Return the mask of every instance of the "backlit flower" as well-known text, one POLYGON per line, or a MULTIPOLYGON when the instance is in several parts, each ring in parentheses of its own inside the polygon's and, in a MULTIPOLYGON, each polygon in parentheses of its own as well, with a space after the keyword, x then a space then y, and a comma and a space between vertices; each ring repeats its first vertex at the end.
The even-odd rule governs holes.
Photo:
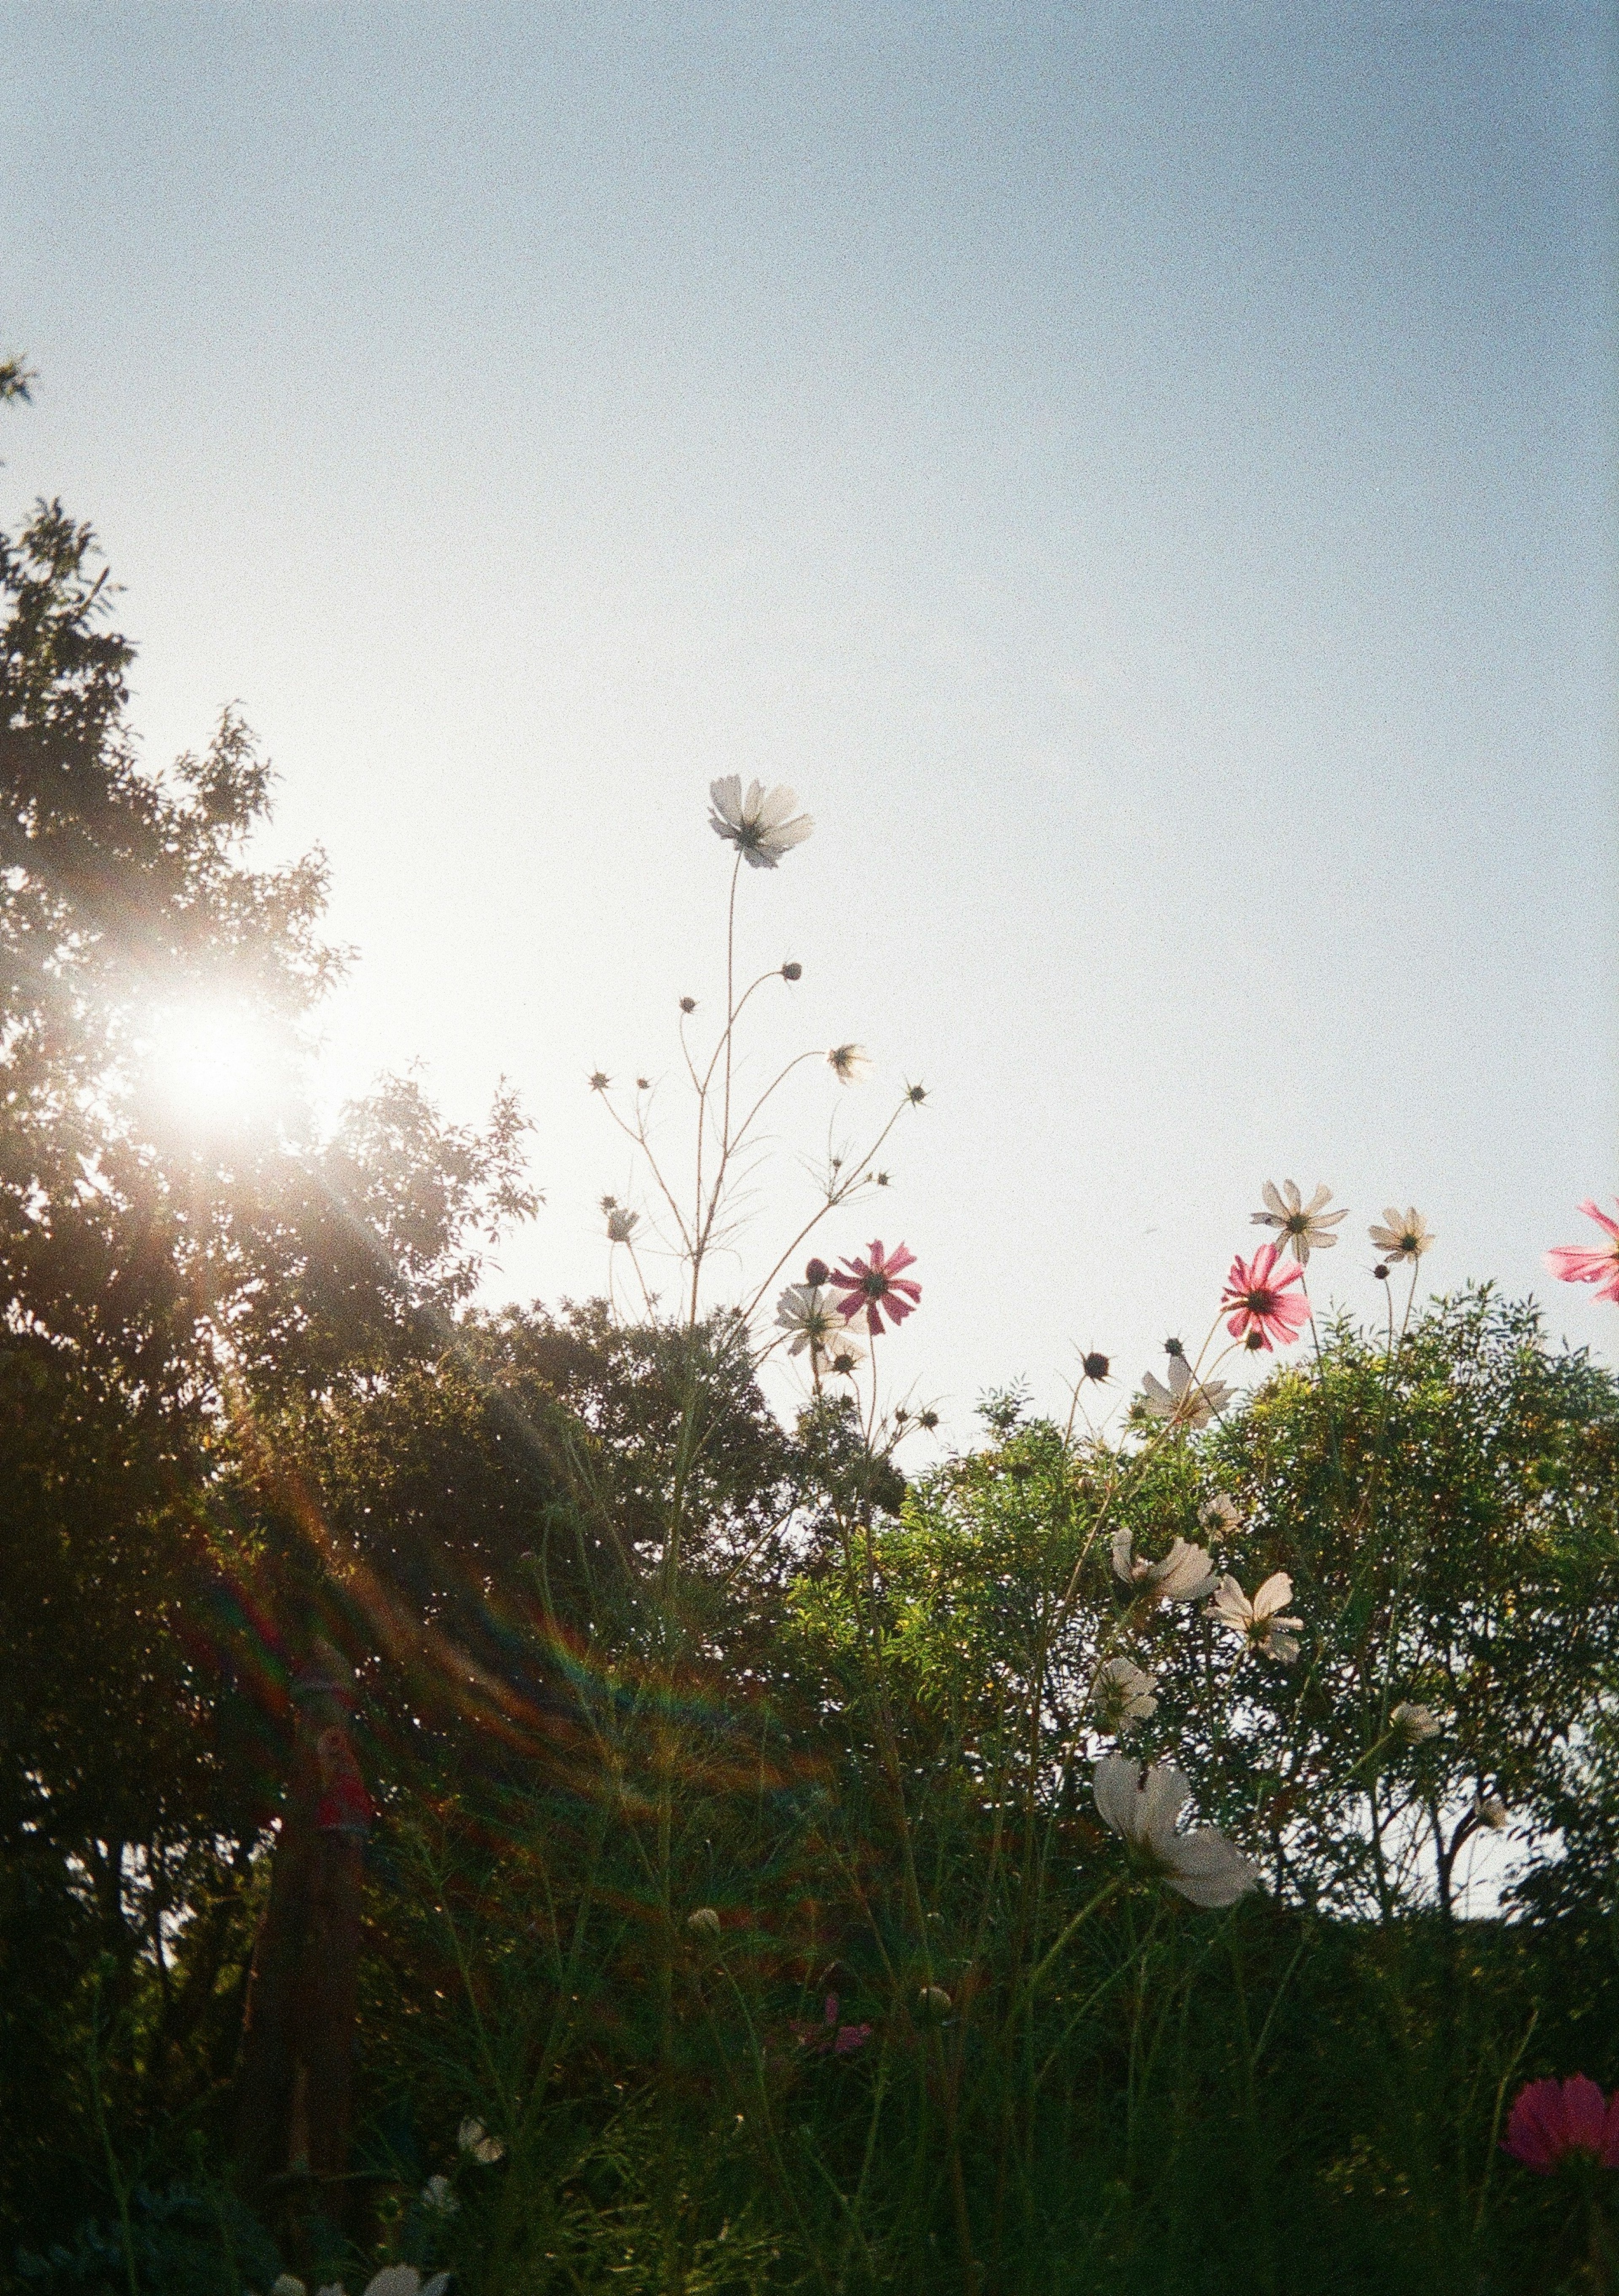
POLYGON ((1306 1299, 1293 1295, 1289 1288, 1302 1282, 1302 1268, 1297 1262, 1278 1270, 1279 1246, 1270 1242, 1261 1247, 1250 1263, 1235 1257, 1220 1306, 1235 1310, 1226 1324, 1231 1337, 1270 1350, 1278 1337, 1284 1345, 1293 1342, 1311 1317, 1306 1299))
POLYGON ((1232 1390, 1220 1381, 1195 1382, 1191 1366, 1182 1353, 1170 1356, 1167 1387, 1150 1372, 1144 1374, 1142 1382, 1146 1410, 1153 1416, 1183 1427, 1202 1428, 1231 1400, 1232 1390))
POLYGON ((785 1288, 777 1303, 777 1323, 789 1334, 788 1353, 795 1356, 809 1349, 813 1371, 819 1374, 833 1368, 837 1358, 847 1357, 851 1365, 859 1359, 863 1349, 849 1326, 842 1300, 828 1288, 806 1283, 785 1288))
POLYGON ((871 1058, 863 1046, 853 1042, 833 1046, 826 1054, 827 1062, 841 1083, 850 1085, 861 1081, 873 1066, 871 1058))
POLYGON ((481 2165, 492 2165, 503 2159, 505 2148, 501 2141, 489 2133, 481 2120, 469 2117, 462 2121, 456 2136, 459 2149, 481 2165))
POLYGON ((1258 1868, 1212 1826, 1197 1826, 1182 1834, 1176 1831, 1177 1821, 1190 1792, 1183 1774, 1172 1764, 1152 1765, 1143 1774, 1137 1761, 1113 1754, 1097 1762, 1093 1778, 1096 1804, 1104 1821, 1124 1839, 1139 1860, 1199 1908, 1226 1907, 1259 1883, 1258 1868))
POLYGON ((785 855, 809 837, 815 826, 811 816, 797 812, 798 799, 791 788, 781 784, 767 791, 761 783, 753 781, 744 797, 740 777, 731 775, 711 783, 711 825, 721 838, 735 844, 752 867, 774 868, 785 855))
POLYGON ((1501 2149, 1537 2173, 1551 2174, 1570 2156, 1583 2157, 1608 2169, 1619 2168, 1619 2092, 1609 2097, 1589 2078, 1577 2074, 1560 2082, 1552 2077, 1527 2084, 1514 2099, 1501 2149))
POLYGON ((1204 1530, 1232 1535, 1241 1527, 1245 1518, 1233 1501, 1226 1494, 1214 1494, 1198 1510, 1198 1523, 1204 1530))
POLYGON ((1347 1207, 1327 1214, 1322 1208, 1331 1201, 1331 1190, 1324 1185, 1318 1186, 1308 1205, 1303 1202, 1300 1188, 1291 1179, 1285 1181, 1280 1191, 1268 1180, 1262 1188, 1267 1210, 1252 1214, 1252 1223, 1280 1230, 1284 1245, 1291 1249, 1299 1264, 1307 1262, 1311 1250, 1331 1248, 1339 1239, 1333 1230, 1347 1215, 1347 1207))
POLYGON ((1297 1631, 1303 1629, 1303 1620, 1280 1615, 1293 1598, 1293 1584, 1287 1572, 1276 1572, 1261 1586, 1250 1602, 1237 1578, 1229 1574, 1222 1577, 1206 1613, 1258 1649, 1290 1665, 1298 1656, 1297 1631))
POLYGON ((1134 1554, 1134 1533, 1122 1528, 1114 1535, 1111 1550, 1114 1575, 1138 1592, 1176 1603, 1196 1601, 1211 1592, 1218 1580, 1206 1551, 1177 1537, 1165 1557, 1155 1564, 1134 1554))
POLYGON ((832 1273, 830 1283, 841 1295, 842 1312, 851 1324, 863 1321, 873 1334, 883 1332, 884 1309, 895 1326, 912 1312, 921 1299, 921 1284, 899 1272, 916 1263, 916 1257, 902 1243, 886 1255, 880 1239, 870 1243, 867 1259, 851 1259, 843 1267, 832 1273))
POLYGON ((1605 1248, 1593 1249, 1574 1245, 1557 1246, 1547 1253, 1548 1268, 1566 1283, 1590 1283, 1597 1286, 1596 1296, 1619 1304, 1619 1223, 1604 1213, 1594 1201, 1587 1200, 1578 1209, 1606 1232, 1611 1240, 1605 1248))
POLYGON ((1098 1711, 1102 1727, 1116 1734, 1136 1720, 1146 1718, 1157 1710, 1158 1702, 1155 1693, 1158 1678, 1122 1656, 1108 1660, 1099 1669, 1091 1686, 1091 1698, 1098 1711))
POLYGON ((1480 1823, 1489 1830, 1498 1832, 1506 1829, 1508 1815, 1506 1804, 1498 1794, 1482 1792, 1475 1796, 1475 1810, 1480 1823))
POLYGON ((1401 1702, 1392 1710, 1389 1719, 1393 1731, 1411 1744, 1420 1743, 1440 1734, 1442 1725, 1438 1716, 1426 1705, 1413 1702, 1401 1702))
POLYGON ((615 1206, 607 1215, 606 1232, 610 1242, 615 1243, 627 1243, 638 1222, 638 1214, 625 1208, 615 1206))
POLYGON ((1424 1217, 1413 1207, 1402 1211, 1392 1207, 1385 1209, 1385 1225, 1372 1224, 1368 1234, 1385 1259, 1391 1261, 1418 1260, 1432 1246, 1435 1239, 1424 1217))

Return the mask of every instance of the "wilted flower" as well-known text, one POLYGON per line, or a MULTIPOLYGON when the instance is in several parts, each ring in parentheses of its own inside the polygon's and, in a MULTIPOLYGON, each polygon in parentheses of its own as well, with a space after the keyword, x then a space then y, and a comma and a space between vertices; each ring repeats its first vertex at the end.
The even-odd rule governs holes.
POLYGON ((1098 1710, 1103 1727, 1116 1734, 1136 1720, 1146 1718, 1157 1710, 1158 1702, 1155 1693, 1158 1678, 1122 1656, 1107 1660, 1098 1670, 1091 1686, 1091 1697, 1098 1710))
POLYGON ((895 1326, 912 1312, 921 1299, 921 1285, 899 1272, 916 1263, 916 1258, 902 1243, 886 1257, 880 1239, 869 1244, 867 1259, 851 1259, 830 1275, 830 1284, 843 1295, 841 1304, 847 1321, 856 1324, 863 1317, 872 1334, 883 1331, 883 1308, 895 1326))
POLYGON ((470 2117, 463 2120, 457 2133, 458 2148, 481 2165, 493 2165, 504 2156, 505 2147, 500 2140, 489 2133, 481 2120, 470 2117))
POLYGON ((1279 1615, 1294 1597, 1290 1575, 1278 1571, 1263 1582, 1251 1602, 1234 1576, 1223 1575, 1206 1613, 1259 1649, 1289 1665, 1298 1655, 1297 1632, 1303 1628, 1303 1620, 1279 1615))
POLYGON ((638 1223, 638 1214, 627 1209, 616 1206, 608 1212, 606 1230, 609 1240, 615 1244, 628 1242, 635 1227, 638 1223))
POLYGON ((1402 1213, 1393 1207, 1385 1209, 1385 1225, 1373 1224, 1368 1229, 1368 1236, 1384 1257, 1391 1261, 1417 1260, 1430 1249, 1435 1240, 1423 1216, 1414 1208, 1409 1208, 1402 1213))
POLYGON ((869 1071, 873 1064, 870 1056, 862 1046, 853 1043, 846 1043, 833 1047, 826 1054, 827 1061, 841 1084, 849 1085, 860 1082, 869 1071))
POLYGON ((1508 1810, 1505 1803, 1498 1794, 1481 1792, 1475 1796, 1474 1807, 1479 1821, 1489 1831, 1503 1831, 1508 1824, 1508 1810))
POLYGON ((1520 2090, 1510 2109, 1502 2150, 1539 2174, 1551 2174, 1569 2156, 1582 2156, 1608 2169, 1619 2168, 1619 2092, 1607 2098, 1596 2083, 1578 2073, 1560 2082, 1554 2078, 1535 2080, 1520 2090))
POLYGON ((1187 1603, 1201 1599, 1215 1587, 1217 1578, 1206 1551, 1177 1537, 1163 1560, 1155 1564, 1133 1554, 1134 1533, 1122 1528, 1114 1534, 1111 1549, 1113 1569, 1116 1576, 1142 1594, 1150 1594, 1172 1603, 1187 1603))
POLYGON ((693 1911, 687 1917, 687 1928, 698 1935, 715 1936, 719 1934, 721 1927, 720 1918, 716 1908, 703 1906, 693 1911))
POLYGON ((752 868, 775 868, 785 855, 809 837, 815 826, 811 816, 797 812, 797 795, 789 786, 778 785, 767 791, 762 783, 753 780, 744 798, 739 775, 719 777, 711 783, 711 825, 721 838, 736 845, 752 868))
POLYGON ((1183 1774, 1172 1764, 1150 1765, 1144 1776, 1138 1762, 1113 1754, 1097 1762, 1094 1775, 1095 1799, 1100 1816, 1159 1876, 1198 1907, 1227 1907, 1259 1882, 1258 1868, 1212 1826, 1198 1826, 1181 1835, 1175 1825, 1190 1792, 1183 1774))
POLYGON ((1324 1185, 1319 1185, 1306 1206, 1296 1185, 1291 1179, 1285 1181, 1281 1191, 1267 1180, 1262 1189, 1267 1209, 1251 1215, 1252 1223, 1281 1230, 1284 1244, 1291 1249, 1299 1264, 1307 1263, 1311 1249, 1332 1248, 1339 1239, 1332 1231, 1347 1215, 1347 1207, 1327 1214, 1322 1208, 1331 1201, 1332 1191, 1324 1185))
POLYGON ((1212 1495, 1199 1509, 1197 1520, 1201 1527, 1207 1531, 1233 1535, 1242 1525, 1245 1519, 1232 1499, 1224 1493, 1212 1495))
POLYGON ((1556 1246, 1546 1255, 1549 1268, 1565 1282, 1593 1283, 1597 1288, 1596 1296, 1619 1304, 1619 1223, 1604 1213, 1594 1201, 1587 1200, 1577 1208, 1606 1232, 1611 1240, 1607 1248, 1595 1250, 1575 1245, 1556 1246))
POLYGON ((447 2217, 457 2212, 460 2203, 447 2177, 441 2174, 436 2174, 428 2179, 420 2194, 421 2205, 432 2213, 447 2217))
POLYGON ((1393 1709, 1389 1718, 1391 1728, 1400 1736, 1413 1744, 1419 1743, 1440 1734, 1442 1726, 1440 1719, 1428 1706, 1416 1702, 1401 1702, 1393 1709))
POLYGON ((1220 1381, 1194 1382, 1191 1367, 1182 1353, 1171 1355, 1167 1387, 1149 1372, 1142 1374, 1146 1408, 1151 1415, 1177 1425, 1197 1429, 1207 1425, 1214 1414, 1225 1408, 1233 1391, 1220 1381))
POLYGON ((862 1354, 861 1345, 850 1330, 843 1302, 828 1288, 805 1283, 785 1288, 777 1303, 777 1325, 789 1333, 788 1352, 795 1356, 809 1349, 812 1368, 818 1374, 837 1367, 839 1358, 846 1357, 851 1368, 862 1354))
POLYGON ((1232 1338, 1247 1339, 1249 1345, 1270 1349, 1278 1337, 1289 1345, 1311 1318, 1306 1299, 1290 1295, 1290 1287, 1302 1282, 1302 1267, 1295 1262, 1278 1273, 1280 1247, 1268 1242, 1261 1247, 1250 1263, 1234 1257, 1220 1304, 1221 1309, 1235 1308, 1226 1325, 1232 1338))

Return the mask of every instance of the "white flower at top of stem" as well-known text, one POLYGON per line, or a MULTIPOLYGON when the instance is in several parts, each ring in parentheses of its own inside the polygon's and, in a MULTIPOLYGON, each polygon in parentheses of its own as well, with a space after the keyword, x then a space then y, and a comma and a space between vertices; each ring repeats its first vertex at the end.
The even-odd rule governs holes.
POLYGON ((482 2165, 493 2165, 504 2156, 505 2147, 501 2141, 489 2133, 481 2119, 468 2117, 462 2121, 456 2135, 459 2149, 482 2165))
POLYGON ((721 838, 736 845, 752 868, 775 868, 785 855, 807 839, 815 827, 811 816, 797 813, 797 793, 784 784, 768 790, 757 779, 751 783, 744 798, 739 775, 718 778, 711 783, 711 825, 721 838))
POLYGON ((855 1043, 846 1043, 833 1047, 826 1053, 826 1060, 840 1082, 846 1086, 861 1082, 874 1066, 871 1057, 863 1046, 855 1043))
POLYGON ((1280 1615, 1293 1598, 1292 1580, 1286 1572, 1276 1572, 1261 1586, 1251 1602, 1236 1578, 1229 1574, 1222 1577, 1206 1613, 1253 1646, 1290 1665, 1298 1656, 1297 1632, 1303 1629, 1303 1620, 1280 1615))
POLYGON ((1201 1429, 1230 1402, 1232 1390, 1221 1381, 1196 1382, 1190 1365, 1182 1354, 1170 1357, 1167 1387, 1150 1372, 1144 1374, 1142 1382, 1146 1411, 1153 1416, 1179 1426, 1201 1429))
POLYGON ((1426 1704, 1412 1702, 1401 1702, 1393 1709, 1389 1718, 1391 1727, 1396 1734, 1413 1745, 1440 1734, 1442 1726, 1439 1717, 1426 1704))
POLYGON ((1252 1214, 1251 1222, 1281 1231, 1284 1249, 1290 1249, 1300 1264, 1307 1263, 1311 1250, 1332 1248, 1339 1240, 1334 1230, 1347 1216, 1347 1207, 1327 1214, 1323 1208, 1331 1201, 1332 1192, 1326 1185, 1318 1185, 1308 1205, 1303 1202, 1297 1185, 1290 1179, 1284 1182, 1281 1191, 1267 1180, 1262 1190, 1267 1209, 1252 1214))
POLYGON ((1385 1225, 1372 1224, 1368 1229, 1369 1238, 1387 1260, 1417 1262, 1436 1241, 1424 1217, 1413 1207, 1402 1211, 1392 1207, 1385 1209, 1385 1225))
POLYGON ((1166 1555, 1155 1564, 1134 1554, 1134 1533, 1125 1528, 1115 1532, 1110 1547, 1114 1575, 1138 1593, 1177 1603, 1191 1603, 1210 1593, 1218 1579, 1207 1551, 1178 1537, 1166 1555))
POLYGON ((1174 1764, 1152 1765, 1143 1774, 1139 1764, 1125 1757, 1111 1754, 1096 1764, 1093 1788, 1097 1809, 1105 1823, 1123 1839, 1141 1862, 1197 1907, 1227 1907, 1259 1883, 1258 1867, 1212 1826, 1197 1826, 1182 1834, 1175 1827, 1189 1792, 1187 1779, 1174 1764))
POLYGON ((1118 1734, 1137 1720, 1146 1718, 1157 1710, 1157 1677, 1121 1655, 1104 1663, 1098 1669, 1089 1693, 1104 1728, 1118 1734))
POLYGON ((850 1327, 838 1295, 826 1287, 806 1283, 787 1286, 777 1300, 777 1325, 789 1334, 788 1353, 796 1356, 809 1349, 813 1370, 819 1375, 834 1370, 854 1369, 863 1355, 862 1344, 850 1327))

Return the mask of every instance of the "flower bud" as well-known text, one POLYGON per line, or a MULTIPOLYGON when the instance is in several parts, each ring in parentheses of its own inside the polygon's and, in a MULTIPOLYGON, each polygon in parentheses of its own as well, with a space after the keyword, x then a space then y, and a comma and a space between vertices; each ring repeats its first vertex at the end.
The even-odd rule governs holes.
POLYGON ((1184 1357, 1185 1349, 1181 1341, 1178 1337, 1170 1337, 1163 1343, 1163 1349, 1166 1355, 1173 1358, 1184 1357))
POLYGON ((802 977, 802 964, 795 961, 789 961, 780 968, 782 978, 790 982, 795 982, 802 977))
POLYGON ((920 1997, 923 2005, 941 2015, 949 2013, 952 2005, 949 1993, 934 1983, 922 1987, 920 1997))
POLYGON ((820 1287, 827 1282, 830 1271, 826 1263, 818 1258, 811 1258, 806 1266, 805 1279, 811 1286, 820 1287))
POLYGON ((1110 1369, 1110 1358, 1106 1354, 1093 1350, 1086 1353, 1082 1359, 1082 1368, 1085 1378, 1098 1383, 1107 1380, 1110 1369))
POLYGON ((1379 1263, 1374 1267, 1372 1273, 1376 1280, 1387 1281, 1390 1272, 1386 1264, 1379 1263))
POLYGON ((678 999, 679 1008, 681 1013, 690 1015, 696 1008, 696 999, 686 995, 678 999))
POLYGON ((720 1919, 716 1908, 703 1906, 696 1909, 687 1916, 687 1928, 694 1933, 703 1936, 719 1936, 721 1927, 720 1919))

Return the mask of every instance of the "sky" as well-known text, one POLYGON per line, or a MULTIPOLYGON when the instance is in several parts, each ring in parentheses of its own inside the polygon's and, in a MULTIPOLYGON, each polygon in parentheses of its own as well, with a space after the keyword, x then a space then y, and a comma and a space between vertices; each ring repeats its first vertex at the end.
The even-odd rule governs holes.
POLYGON ((1549 1244, 1597 1239, 1574 1206, 1619 1191, 1615 9, 1583 4, 902 4, 23 6, 0 4, 0 335, 37 371, 34 406, 4 418, 0 517, 54 494, 99 530, 139 650, 133 712, 152 763, 203 742, 222 703, 239 701, 279 773, 266 859, 322 844, 332 865, 331 931, 357 955, 325 1015, 320 1075, 327 1105, 412 1062, 456 1119, 476 1118, 503 1074, 522 1093, 543 1211, 501 1250, 491 1297, 585 1297, 604 1284, 602 1193, 652 1207, 587 1078, 653 1078, 661 1139, 681 1138, 676 998, 722 999, 727 857, 705 817, 714 775, 791 783, 818 827, 777 873, 743 873, 738 962, 805 968, 754 999, 747 1070, 848 1038, 871 1047, 875 1073, 845 1091, 818 1062, 795 1071, 723 1286, 763 1279, 831 1134, 855 1155, 912 1080, 928 1088, 884 1146, 890 1189, 829 1224, 825 1256, 904 1239, 924 1302, 883 1357, 890 1391, 939 1405, 947 1439, 971 1440, 975 1398, 1020 1378, 1059 1412, 1077 1348, 1107 1351, 1129 1390, 1171 1332, 1201 1341, 1265 1178, 1328 1183, 1352 1215, 1310 1273, 1319 1301, 1381 1312, 1366 1222, 1415 1203, 1438 1234, 1424 1286, 1487 1277, 1547 1298, 1552 1331, 1619 1359, 1619 1310, 1545 1275, 1549 1244))

